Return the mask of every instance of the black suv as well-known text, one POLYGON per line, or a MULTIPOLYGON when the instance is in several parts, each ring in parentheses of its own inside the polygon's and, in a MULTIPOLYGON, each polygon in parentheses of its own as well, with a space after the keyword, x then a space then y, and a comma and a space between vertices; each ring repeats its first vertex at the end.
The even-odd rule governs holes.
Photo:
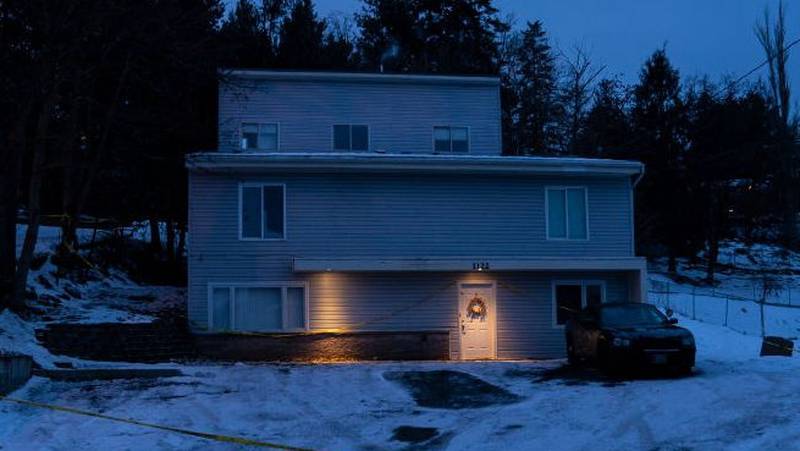
POLYGON ((565 326, 567 352, 570 363, 589 361, 597 363, 601 368, 611 371, 634 368, 661 366, 673 367, 684 373, 690 373, 695 363, 696 348, 694 338, 691 332, 684 328, 676 326, 677 319, 667 317, 652 305, 640 303, 609 303, 590 306, 570 318, 565 326))

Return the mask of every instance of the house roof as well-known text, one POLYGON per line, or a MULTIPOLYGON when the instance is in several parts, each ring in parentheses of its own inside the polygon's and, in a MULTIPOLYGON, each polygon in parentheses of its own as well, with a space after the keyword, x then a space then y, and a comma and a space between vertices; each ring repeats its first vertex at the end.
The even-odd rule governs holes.
POLYGON ((478 173, 501 174, 570 174, 593 175, 641 175, 644 171, 644 165, 638 161, 582 158, 489 156, 477 155, 446 155, 412 154, 320 152, 312 153, 230 153, 208 152, 187 155, 186 167, 195 171, 250 171, 267 172, 277 170, 291 170, 305 172, 390 172, 413 173, 478 173))
POLYGON ((300 71, 245 69, 223 69, 219 71, 221 76, 241 79, 268 80, 311 81, 391 83, 416 84, 452 84, 480 86, 494 86, 499 87, 500 83, 499 77, 487 76, 443 75, 387 73, 352 72, 300 71))

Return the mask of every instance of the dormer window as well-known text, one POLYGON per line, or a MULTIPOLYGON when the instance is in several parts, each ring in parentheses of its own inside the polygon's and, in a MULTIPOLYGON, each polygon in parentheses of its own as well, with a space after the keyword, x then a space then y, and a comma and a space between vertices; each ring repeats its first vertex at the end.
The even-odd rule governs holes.
POLYGON ((241 150, 246 151, 274 151, 278 150, 278 145, 279 141, 278 134, 278 123, 243 123, 241 131, 241 150))
POLYGON ((367 151, 369 148, 369 131, 367 125, 338 124, 333 126, 333 149, 336 151, 367 151))
POLYGON ((434 151, 437 153, 469 153, 469 129, 466 127, 440 126, 435 126, 433 129, 434 151))

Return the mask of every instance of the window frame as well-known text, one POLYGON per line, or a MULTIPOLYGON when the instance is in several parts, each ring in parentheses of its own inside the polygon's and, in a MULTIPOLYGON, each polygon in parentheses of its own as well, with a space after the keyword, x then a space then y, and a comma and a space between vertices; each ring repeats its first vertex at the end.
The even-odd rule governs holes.
POLYGON ((557 286, 581 286, 581 309, 585 308, 587 304, 587 286, 599 285, 601 293, 601 304, 607 303, 606 281, 598 279, 555 279, 551 281, 551 293, 552 327, 563 329, 566 324, 558 324, 557 306, 557 286))
POLYGON ((369 124, 363 123, 335 123, 331 125, 331 149, 335 152, 369 152, 372 147, 371 144, 371 128, 369 124), (367 148, 363 150, 353 150, 353 126, 364 126, 367 130, 367 148), (335 143, 335 128, 338 126, 347 126, 349 131, 349 149, 337 149, 335 143))
POLYGON ((241 153, 252 153, 261 151, 266 152, 276 152, 280 151, 281 145, 281 126, 280 122, 269 122, 247 121, 241 121, 239 128, 239 138, 238 151, 241 153), (257 136, 260 136, 261 125, 275 125, 276 129, 276 146, 274 150, 269 150, 264 148, 258 147, 251 149, 242 148, 243 133, 244 125, 247 124, 252 124, 257 126, 258 128, 257 136))
POLYGON ((544 190, 545 220, 546 241, 563 241, 578 242, 590 240, 589 213, 588 186, 580 186, 574 185, 568 186, 546 186, 544 190), (584 193, 584 216, 586 235, 584 238, 571 238, 569 231, 569 208, 568 189, 581 189, 584 193), (565 205, 564 203, 566 233, 566 237, 552 237, 550 233, 550 226, 549 221, 550 215, 549 192, 555 190, 564 191, 564 195, 565 205))
POLYGON ((441 125, 433 125, 432 128, 431 138, 432 152, 435 154, 448 155, 452 154, 459 155, 471 154, 471 126, 441 125), (467 135, 467 148, 465 152, 457 152, 453 151, 453 146, 452 129, 454 128, 461 128, 466 129, 467 135), (449 146, 450 150, 445 152, 438 152, 436 149, 436 143, 435 130, 438 128, 446 128, 450 130, 449 146))
POLYGON ((308 281, 282 281, 278 282, 258 282, 250 283, 236 282, 232 283, 216 282, 208 283, 207 294, 207 325, 206 329, 208 333, 222 333, 241 332, 236 329, 234 324, 235 314, 235 304, 234 297, 236 288, 279 288, 281 291, 281 297, 282 329, 278 330, 266 330, 253 333, 302 333, 310 331, 309 303, 310 295, 309 297, 308 281), (288 288, 303 288, 304 316, 304 327, 300 328, 286 328, 287 320, 287 316, 288 288), (214 289, 227 288, 229 295, 229 323, 232 327, 228 330, 217 330, 213 329, 214 320, 213 311, 213 297, 214 289))
POLYGON ((285 183, 257 182, 240 182, 238 186, 238 237, 239 241, 285 241, 288 239, 287 220, 287 188, 285 183), (281 238, 274 238, 264 237, 264 226, 263 222, 264 214, 264 198, 263 187, 282 187, 283 217, 283 233, 281 238), (243 237, 243 223, 242 219, 243 207, 243 193, 245 188, 251 188, 256 187, 261 188, 260 193, 261 199, 260 203, 261 209, 261 237, 243 237))

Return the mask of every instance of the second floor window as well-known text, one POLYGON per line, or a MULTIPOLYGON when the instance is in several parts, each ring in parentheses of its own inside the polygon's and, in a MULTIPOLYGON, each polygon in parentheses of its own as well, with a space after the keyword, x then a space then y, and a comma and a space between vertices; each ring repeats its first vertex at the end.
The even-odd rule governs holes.
POLYGON ((547 187, 546 192, 547 238, 554 239, 584 240, 588 238, 588 227, 587 192, 585 187, 547 187))
POLYGON ((333 149, 343 151, 367 151, 369 147, 369 133, 367 125, 360 125, 342 124, 333 126, 333 149))
POLYGON ((279 240, 285 238, 285 192, 284 185, 254 184, 241 184, 240 191, 240 202, 239 206, 240 216, 240 239, 253 240, 279 240))
POLYGON ((333 126, 333 150, 369 150, 369 128, 365 125, 341 124, 333 126))
POLYGON ((434 151, 438 153, 467 153, 469 150, 469 133, 467 127, 436 126, 433 130, 434 140, 434 151))
POLYGON ((273 151, 278 150, 278 124, 274 123, 243 123, 241 136, 242 140, 241 145, 242 150, 247 151, 256 151, 260 150, 267 151, 273 151))

